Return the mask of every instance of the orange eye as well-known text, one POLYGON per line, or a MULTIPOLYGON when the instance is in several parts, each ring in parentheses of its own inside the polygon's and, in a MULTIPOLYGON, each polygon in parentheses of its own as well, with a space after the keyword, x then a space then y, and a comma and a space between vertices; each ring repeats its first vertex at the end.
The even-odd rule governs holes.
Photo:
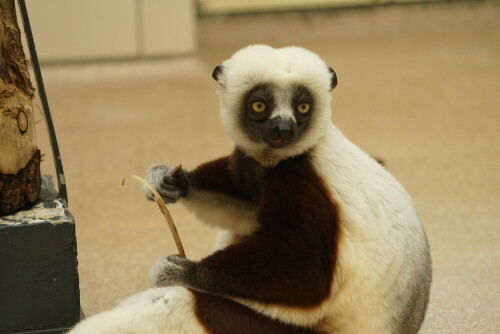
POLYGON ((266 109, 266 104, 262 102, 258 101, 253 103, 252 104, 252 108, 254 112, 260 113, 265 111, 266 109))
POLYGON ((302 103, 297 106, 297 110, 298 112, 303 114, 307 113, 310 109, 310 104, 308 103, 302 103))

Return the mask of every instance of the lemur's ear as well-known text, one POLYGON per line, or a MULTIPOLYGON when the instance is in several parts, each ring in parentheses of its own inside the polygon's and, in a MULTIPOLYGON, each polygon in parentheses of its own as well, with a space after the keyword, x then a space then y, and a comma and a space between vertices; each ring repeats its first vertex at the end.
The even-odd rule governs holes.
POLYGON ((328 67, 328 69, 331 75, 331 80, 330 91, 331 91, 337 86, 338 80, 337 82, 337 77, 335 71, 330 67, 328 67))
POLYGON ((222 74, 224 70, 224 69, 223 65, 219 65, 215 67, 212 74, 213 79, 215 79, 222 87, 222 74))

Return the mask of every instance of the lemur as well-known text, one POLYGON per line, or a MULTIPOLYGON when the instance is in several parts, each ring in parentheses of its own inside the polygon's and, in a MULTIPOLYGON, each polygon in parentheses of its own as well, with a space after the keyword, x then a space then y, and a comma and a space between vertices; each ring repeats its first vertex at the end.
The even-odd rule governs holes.
POLYGON ((252 45, 237 52, 213 70, 213 77, 220 85, 220 115, 223 126, 237 147, 230 155, 203 164, 191 171, 160 165, 150 166, 146 178, 169 203, 179 202, 188 207, 203 221, 220 229, 215 252, 199 261, 193 261, 174 255, 159 259, 150 270, 150 281, 154 288, 125 301, 115 309, 92 317, 75 328, 73 333, 144 333, 235 334, 260 333, 414 334, 418 332, 427 308, 431 279, 431 262, 427 238, 410 197, 399 183, 376 161, 347 139, 331 122, 330 92, 337 84, 336 73, 315 54, 300 47, 273 48, 263 45, 252 45))

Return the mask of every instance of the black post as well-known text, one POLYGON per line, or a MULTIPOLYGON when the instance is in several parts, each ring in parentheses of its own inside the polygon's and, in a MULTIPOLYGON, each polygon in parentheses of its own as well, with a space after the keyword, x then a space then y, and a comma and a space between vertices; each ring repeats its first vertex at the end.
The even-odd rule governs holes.
POLYGON ((29 333, 34 334, 59 334, 71 327, 80 319, 80 304, 77 253, 74 218, 66 208, 66 204, 53 187, 50 176, 43 176, 40 200, 33 208, 7 216, 0 217, 0 333, 5 334, 29 333))
POLYGON ((26 0, 18 0, 27 42, 29 48, 30 56, 33 67, 39 95, 43 108, 44 118, 45 118, 51 146, 53 154, 57 177, 58 187, 60 196, 68 202, 67 191, 62 162, 60 154, 54 127, 46 94, 42 76, 39 64, 36 50, 25 1, 26 0))

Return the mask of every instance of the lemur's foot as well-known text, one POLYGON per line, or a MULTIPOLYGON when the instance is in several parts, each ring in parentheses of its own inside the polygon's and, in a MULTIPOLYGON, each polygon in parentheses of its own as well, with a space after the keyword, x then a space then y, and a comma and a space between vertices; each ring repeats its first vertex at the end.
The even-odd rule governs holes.
MULTIPOLYGON (((148 168, 146 175, 146 181, 150 183, 158 192, 167 203, 174 203, 187 195, 189 188, 189 178, 188 174, 180 165, 176 167, 171 167, 164 165, 153 165, 148 168)), ((143 186, 142 188, 148 199, 154 199, 154 197, 150 190, 143 186)))
POLYGON ((159 258, 150 270, 149 277, 150 283, 152 287, 184 286, 186 283, 191 270, 195 264, 191 261, 178 255, 169 255, 171 256, 159 258))

